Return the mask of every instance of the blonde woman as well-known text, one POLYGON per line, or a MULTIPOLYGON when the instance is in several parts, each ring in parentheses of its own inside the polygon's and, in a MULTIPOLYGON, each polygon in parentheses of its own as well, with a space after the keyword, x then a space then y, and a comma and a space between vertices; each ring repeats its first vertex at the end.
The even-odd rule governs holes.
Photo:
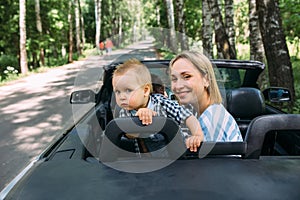
POLYGON ((213 67, 211 62, 205 55, 195 51, 184 51, 171 60, 170 64, 171 86, 173 92, 179 101, 179 103, 191 109, 194 114, 198 119, 204 134, 204 141, 242 141, 242 137, 238 125, 233 117, 222 104, 222 98, 217 83, 213 67))

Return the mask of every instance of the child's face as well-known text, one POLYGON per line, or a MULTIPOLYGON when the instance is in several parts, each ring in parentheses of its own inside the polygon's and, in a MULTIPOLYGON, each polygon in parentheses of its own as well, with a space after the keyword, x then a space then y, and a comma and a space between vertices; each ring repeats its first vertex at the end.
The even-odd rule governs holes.
POLYGON ((116 75, 114 76, 112 81, 116 99, 116 103, 122 108, 128 110, 136 110, 140 108, 143 108, 147 106, 148 100, 150 93, 150 87, 147 85, 140 85, 137 81, 136 76, 137 75, 132 72, 128 71, 130 72, 127 72, 123 75, 116 75))

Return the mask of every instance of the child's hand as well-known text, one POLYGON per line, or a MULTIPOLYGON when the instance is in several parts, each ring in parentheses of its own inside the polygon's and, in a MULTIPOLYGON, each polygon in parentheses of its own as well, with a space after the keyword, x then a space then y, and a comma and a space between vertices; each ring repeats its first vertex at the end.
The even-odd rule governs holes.
POLYGON ((154 115, 158 114, 154 111, 150 109, 146 108, 140 108, 137 112, 136 114, 142 122, 142 124, 147 125, 151 124, 152 122, 152 116, 156 116, 154 115))
POLYGON ((186 139, 185 144, 186 142, 186 147, 190 149, 191 152, 197 152, 197 149, 200 145, 203 140, 203 137, 200 135, 194 135, 196 136, 191 136, 186 139))

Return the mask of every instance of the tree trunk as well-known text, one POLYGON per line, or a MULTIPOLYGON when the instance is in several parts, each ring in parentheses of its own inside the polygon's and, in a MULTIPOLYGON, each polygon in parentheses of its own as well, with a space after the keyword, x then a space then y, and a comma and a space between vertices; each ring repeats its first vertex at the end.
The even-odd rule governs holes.
POLYGON ((84 50, 84 48, 86 41, 85 35, 84 20, 82 12, 80 0, 78 1, 79 5, 80 16, 81 22, 81 33, 82 47, 81 49, 84 50))
POLYGON ((73 62, 73 19, 72 14, 73 12, 72 1, 69 1, 69 11, 68 15, 69 31, 69 49, 68 58, 68 62, 71 63, 73 62))
POLYGON ((256 0, 257 7, 259 14, 259 21, 262 38, 266 55, 268 66, 269 80, 271 86, 279 86, 288 88, 291 92, 293 101, 295 98, 294 81, 291 60, 290 62, 290 57, 286 42, 285 36, 282 27, 282 23, 279 10, 278 1, 274 0, 256 0))
POLYGON ((123 24, 122 21, 123 23, 122 19, 122 15, 119 15, 118 24, 119 31, 118 32, 118 41, 117 46, 119 47, 121 45, 123 37, 122 36, 122 28, 123 24))
POLYGON ((218 51, 222 53, 224 59, 236 59, 236 54, 231 47, 228 36, 226 33, 226 32, 222 17, 219 7, 218 2, 218 0, 209 1, 210 0, 207 1, 210 8, 212 15, 213 20, 214 19, 215 39, 218 51))
POLYGON ((28 72, 27 54, 26 47, 26 20, 25 22, 26 16, 26 0, 19 0, 19 6, 20 16, 19 20, 20 32, 20 63, 21 73, 23 74, 27 74, 28 72))
POLYGON ((258 16, 255 0, 249 0, 249 29, 250 35, 249 33, 250 47, 250 59, 252 60, 256 60, 262 62, 263 62, 264 57, 263 44, 260 31, 258 16))
POLYGON ((98 50, 100 50, 99 47, 100 40, 101 26, 101 1, 103 0, 95 0, 95 18, 96 28, 95 41, 95 45, 98 50))
POLYGON ((234 11, 233 4, 234 4, 233 0, 225 0, 225 22, 226 32, 228 35, 228 39, 232 50, 236 55, 235 40, 235 32, 234 15, 234 11))
MULTIPOLYGON (((256 7, 256 0, 249 0, 249 30, 250 54, 250 60, 254 60, 262 62, 264 62, 264 55, 263 44, 260 31, 258 16, 258 13, 256 7)), ((267 71, 263 71, 260 76, 258 80, 258 82, 259 88, 263 89, 267 87, 268 83, 268 78, 266 72, 267 71)))
POLYGON ((202 30, 202 34, 203 48, 204 52, 209 58, 213 58, 213 44, 212 37, 213 33, 212 24, 212 19, 211 14, 209 11, 208 0, 203 0, 202 3, 202 24, 203 22, 202 30))
POLYGON ((76 46, 77 52, 79 56, 82 55, 81 44, 80 29, 81 31, 80 26, 80 21, 79 4, 79 0, 75 0, 75 22, 76 38, 76 46))
POLYGON ((181 50, 188 50, 189 48, 188 43, 188 39, 186 35, 185 27, 185 23, 184 6, 184 1, 182 0, 176 0, 177 13, 178 21, 178 25, 179 37, 180 42, 181 50))
MULTIPOLYGON (((36 20, 36 24, 37 30, 41 38, 42 34, 42 23, 40 13, 40 0, 35 0, 35 6, 36 20)), ((40 61, 42 66, 46 65, 45 64, 44 52, 44 48, 42 47, 40 47, 40 61)))
POLYGON ((177 41, 176 37, 175 26, 174 13, 173 0, 165 0, 165 2, 167 9, 167 16, 169 28, 169 36, 170 34, 169 43, 168 47, 169 46, 171 51, 175 53, 177 53, 178 50, 177 45, 177 41))

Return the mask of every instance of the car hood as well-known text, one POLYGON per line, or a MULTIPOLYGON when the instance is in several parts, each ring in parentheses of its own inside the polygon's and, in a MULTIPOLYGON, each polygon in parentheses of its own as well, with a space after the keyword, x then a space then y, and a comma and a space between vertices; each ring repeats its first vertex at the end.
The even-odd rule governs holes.
MULTIPOLYGON (((56 160, 36 163, 33 170, 29 171, 29 176, 25 176, 8 195, 6 199, 21 199, 25 200, 44 199, 105 199, 109 200, 118 199, 193 199, 197 198, 208 199, 299 199, 300 195, 299 187, 300 185, 300 159, 264 160, 228 158, 204 158, 206 159, 178 160, 166 167, 156 171, 145 173, 129 173, 118 171, 98 162, 89 162, 82 160, 56 160)), ((154 161, 141 160, 138 165, 135 161, 135 167, 145 167, 154 161)), ((121 165, 130 165, 131 161, 119 161, 121 165)))

